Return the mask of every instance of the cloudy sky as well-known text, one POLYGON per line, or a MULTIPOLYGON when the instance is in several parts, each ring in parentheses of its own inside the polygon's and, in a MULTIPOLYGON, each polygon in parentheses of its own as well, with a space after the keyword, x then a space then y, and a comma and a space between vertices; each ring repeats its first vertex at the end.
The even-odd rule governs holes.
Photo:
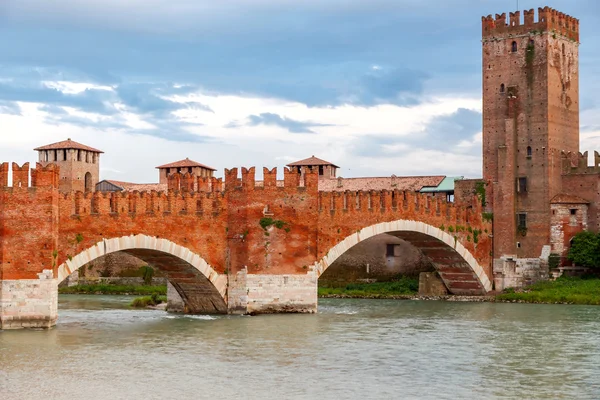
MULTIPOLYGON (((101 178, 140 182, 157 181, 155 166, 187 157, 219 169, 237 166, 278 166, 314 155, 340 165, 343 177, 435 174, 481 176, 481 16, 516 9, 515 0, 51 0, 0 0, 0 161, 35 162, 34 147, 70 138, 105 151, 101 163, 101 178)), ((582 148, 600 148, 600 54, 600 3, 596 0, 520 0, 520 9, 549 5, 581 19, 581 46, 580 51, 582 148)))

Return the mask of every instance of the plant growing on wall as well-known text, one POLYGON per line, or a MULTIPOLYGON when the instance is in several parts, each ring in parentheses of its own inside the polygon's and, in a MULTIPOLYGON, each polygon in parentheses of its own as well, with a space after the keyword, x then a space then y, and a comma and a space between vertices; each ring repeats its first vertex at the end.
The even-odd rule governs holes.
POLYGON ((285 221, 279 220, 274 219, 269 217, 264 217, 260 219, 259 223, 262 228, 262 229, 266 231, 269 227, 274 226, 278 229, 283 229, 287 232, 291 231, 288 225, 285 221))
POLYGON ((486 205, 486 197, 485 182, 481 181, 480 181, 476 183, 475 188, 475 193, 481 201, 481 204, 484 208, 486 205))

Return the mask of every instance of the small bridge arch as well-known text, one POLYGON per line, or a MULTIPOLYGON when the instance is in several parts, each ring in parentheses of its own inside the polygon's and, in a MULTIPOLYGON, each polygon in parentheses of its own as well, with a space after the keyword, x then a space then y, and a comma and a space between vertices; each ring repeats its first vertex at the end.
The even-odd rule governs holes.
POLYGON ((227 276, 223 274, 218 274, 203 258, 184 247, 165 239, 140 234, 102 240, 63 263, 58 268, 58 282, 65 280, 70 274, 92 261, 108 254, 122 251, 132 255, 161 270, 183 299, 187 313, 227 313, 227 276))
POLYGON ((471 295, 482 295, 492 290, 492 283, 485 270, 467 248, 452 235, 438 228, 423 222, 410 220, 398 220, 394 221, 378 223, 364 228, 348 236, 330 249, 325 256, 316 263, 315 268, 318 276, 322 275, 329 266, 350 248, 363 241, 377 235, 387 233, 403 239, 419 248, 432 262, 449 290, 452 294, 471 295))

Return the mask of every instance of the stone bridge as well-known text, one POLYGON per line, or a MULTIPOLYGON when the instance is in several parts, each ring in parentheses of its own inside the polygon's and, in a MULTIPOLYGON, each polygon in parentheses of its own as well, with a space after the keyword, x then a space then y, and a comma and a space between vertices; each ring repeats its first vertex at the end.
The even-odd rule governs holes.
POLYGON ((120 251, 134 255, 162 271, 184 301, 186 311, 192 313, 240 313, 317 312, 317 279, 345 250, 370 237, 383 233, 395 235, 415 245, 431 260, 451 293, 481 295, 491 290, 491 224, 483 220, 481 205, 476 196, 452 204, 435 197, 400 191, 340 192, 318 192, 318 174, 310 171, 303 176, 285 168, 283 181, 277 181, 277 169, 263 171, 264 181, 255 181, 255 168, 248 168, 225 170, 225 180, 174 174, 170 178, 168 192, 60 193, 58 167, 51 165, 30 170, 28 165, 12 164, 12 183, 9 187, 9 163, 0 164, 0 328, 51 327, 57 320, 57 285, 70 274, 98 257, 120 251), (188 190, 196 185, 198 192, 188 190))

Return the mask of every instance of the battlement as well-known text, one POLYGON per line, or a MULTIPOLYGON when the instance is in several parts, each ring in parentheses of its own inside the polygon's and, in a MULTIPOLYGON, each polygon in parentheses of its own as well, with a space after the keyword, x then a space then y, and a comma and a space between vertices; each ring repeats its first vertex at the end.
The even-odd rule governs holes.
POLYGON ((588 165, 588 153, 587 151, 583 153, 579 152, 561 152, 561 161, 562 173, 563 175, 576 174, 600 174, 600 155, 596 150, 594 153, 594 164, 591 166, 588 165))
POLYGON ((248 191, 259 190, 273 190, 289 188, 318 188, 318 171, 314 168, 306 171, 303 175, 295 169, 284 167, 284 181, 277 180, 277 167, 270 169, 263 167, 263 180, 258 182, 255 178, 255 167, 247 168, 241 167, 241 179, 238 175, 238 168, 226 169, 224 174, 225 178, 224 186, 226 190, 244 190, 248 191))
POLYGON ((11 167, 6 161, 5 163, 0 164, 0 188, 9 188, 9 177, 12 171, 12 184, 10 187, 18 189, 25 189, 31 187, 43 187, 58 188, 59 184, 59 167, 54 164, 50 164, 44 167, 40 163, 36 163, 36 169, 30 169, 30 164, 26 163, 21 166, 13 162, 11 167))
POLYGON ((410 191, 388 190, 380 191, 356 191, 334 192, 318 192, 318 209, 320 213, 327 212, 332 214, 340 212, 397 212, 406 215, 409 220, 419 215, 445 216, 449 219, 469 223, 477 221, 481 223, 483 209, 477 196, 473 195, 471 201, 465 201, 459 206, 453 203, 447 202, 445 198, 431 196, 410 191))
POLYGON ((494 37, 507 37, 535 32, 553 32, 571 40, 579 42, 579 20, 547 6, 543 8, 538 8, 538 18, 536 22, 534 9, 524 11, 524 19, 522 24, 520 11, 510 12, 508 20, 506 13, 486 16, 482 17, 482 36, 484 39, 494 37))
POLYGON ((177 214, 200 214, 211 215, 221 213, 223 209, 223 192, 198 192, 178 191, 159 192, 155 191, 147 192, 77 192, 64 193, 59 200, 59 206, 65 216, 79 216, 108 214, 161 215, 166 213, 177 214))

